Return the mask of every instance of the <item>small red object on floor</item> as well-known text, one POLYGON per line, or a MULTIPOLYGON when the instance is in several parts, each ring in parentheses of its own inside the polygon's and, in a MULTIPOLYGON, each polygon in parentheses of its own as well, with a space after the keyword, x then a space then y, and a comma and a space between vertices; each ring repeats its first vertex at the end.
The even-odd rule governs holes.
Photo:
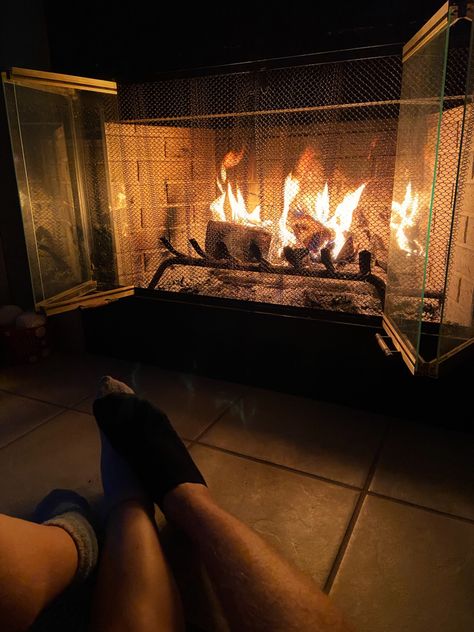
POLYGON ((0 327, 1 347, 7 364, 16 364, 35 363, 46 357, 50 354, 47 323, 38 326, 29 328, 18 328, 14 326, 6 326, 0 327))

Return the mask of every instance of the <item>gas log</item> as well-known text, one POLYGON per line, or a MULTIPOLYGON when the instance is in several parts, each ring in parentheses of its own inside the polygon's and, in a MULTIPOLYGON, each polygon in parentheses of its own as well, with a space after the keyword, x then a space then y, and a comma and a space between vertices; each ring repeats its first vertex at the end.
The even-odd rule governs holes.
POLYGON ((290 216, 288 223, 298 242, 310 251, 314 252, 318 252, 330 242, 334 240, 335 236, 335 232, 306 213, 293 212, 290 216))
POLYGON ((222 258, 222 243, 226 246, 228 253, 232 256, 242 261, 252 262, 257 260, 256 252, 263 257, 267 256, 269 251, 271 239, 271 233, 264 229, 259 227, 253 227, 244 225, 221 221, 210 220, 207 226, 205 244, 205 250, 208 256, 215 258, 222 258))

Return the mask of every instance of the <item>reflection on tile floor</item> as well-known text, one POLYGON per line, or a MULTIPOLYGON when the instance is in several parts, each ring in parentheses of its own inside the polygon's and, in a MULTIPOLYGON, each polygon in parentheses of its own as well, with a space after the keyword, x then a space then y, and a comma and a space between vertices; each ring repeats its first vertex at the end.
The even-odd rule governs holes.
POLYGON ((202 442, 331 479, 362 487, 367 477, 369 468, 387 422, 383 417, 335 405, 253 388, 247 395, 224 414, 220 421, 201 437, 202 442))
POLYGON ((191 443, 191 451, 218 500, 325 587, 360 631, 471 632, 474 627, 474 553, 474 442, 472 436, 406 424, 358 410, 121 361, 100 357, 57 354, 38 365, 0 370, 0 512, 26 518, 39 500, 53 487, 72 488, 94 501, 100 496, 99 439, 90 408, 99 375, 110 374, 129 383, 142 395, 165 410, 181 435, 191 443))
POLYGON ((467 440, 462 433, 436 428, 428 428, 420 425, 399 423, 391 429, 381 455, 380 461, 371 486, 371 490, 395 498, 474 520, 474 441, 467 440))
MULTIPOLYGON (((164 371, 156 367, 152 367, 136 363, 129 371, 128 376, 117 376, 112 367, 111 374, 119 379, 124 379, 135 391, 138 395, 147 399, 166 413, 181 436, 188 439, 194 439, 206 429, 234 403, 238 401, 245 389, 241 386, 209 379, 203 377, 164 371)), ((92 414, 92 404, 94 399, 93 395, 76 403, 73 407, 78 410, 92 414)))

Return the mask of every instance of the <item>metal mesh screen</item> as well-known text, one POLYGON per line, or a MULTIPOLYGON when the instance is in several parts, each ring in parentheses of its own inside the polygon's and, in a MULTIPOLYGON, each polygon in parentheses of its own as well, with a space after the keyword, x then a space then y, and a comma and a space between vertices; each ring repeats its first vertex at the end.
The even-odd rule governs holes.
POLYGON ((118 86, 120 124, 105 123, 117 247, 122 259, 122 281, 144 287, 151 285, 160 289, 367 314, 381 313, 380 284, 361 283, 360 253, 365 257, 365 274, 384 278, 387 255, 400 90, 401 62, 397 56, 367 59, 118 86), (350 221, 343 231, 339 225, 342 205, 350 204, 350 221), (171 256, 174 260, 157 278, 156 272, 171 256))

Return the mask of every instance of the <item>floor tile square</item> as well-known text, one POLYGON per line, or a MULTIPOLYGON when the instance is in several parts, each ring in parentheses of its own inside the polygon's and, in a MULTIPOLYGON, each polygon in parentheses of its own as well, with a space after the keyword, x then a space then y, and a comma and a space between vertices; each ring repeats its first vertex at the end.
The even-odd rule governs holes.
POLYGON ((474 629, 474 601, 472 597, 474 582, 474 524, 387 500, 369 496, 364 504, 330 594, 359 631, 368 632, 470 632, 474 629))
POLYGON ((201 438, 202 442, 342 482, 359 487, 363 486, 386 425, 386 419, 378 415, 333 404, 257 389, 252 389, 236 404, 201 438))
POLYGON ((370 489, 382 494, 474 520, 474 435, 414 424, 400 423, 392 425, 384 446, 370 489))
POLYGON ((194 444, 190 452, 202 472, 214 496, 221 505, 254 529, 301 569, 313 576, 317 583, 322 586, 330 570, 358 498, 358 492, 301 475, 194 444))
POLYGON ((99 436, 93 417, 79 412, 68 410, 37 428, 0 451, 0 512, 21 517, 28 517, 39 501, 51 490, 57 488, 72 489, 94 502, 102 490, 99 465, 100 455, 100 445, 99 436))
POLYGON ((27 433, 61 411, 60 407, 0 391, 0 448, 5 446, 19 437, 27 433))

